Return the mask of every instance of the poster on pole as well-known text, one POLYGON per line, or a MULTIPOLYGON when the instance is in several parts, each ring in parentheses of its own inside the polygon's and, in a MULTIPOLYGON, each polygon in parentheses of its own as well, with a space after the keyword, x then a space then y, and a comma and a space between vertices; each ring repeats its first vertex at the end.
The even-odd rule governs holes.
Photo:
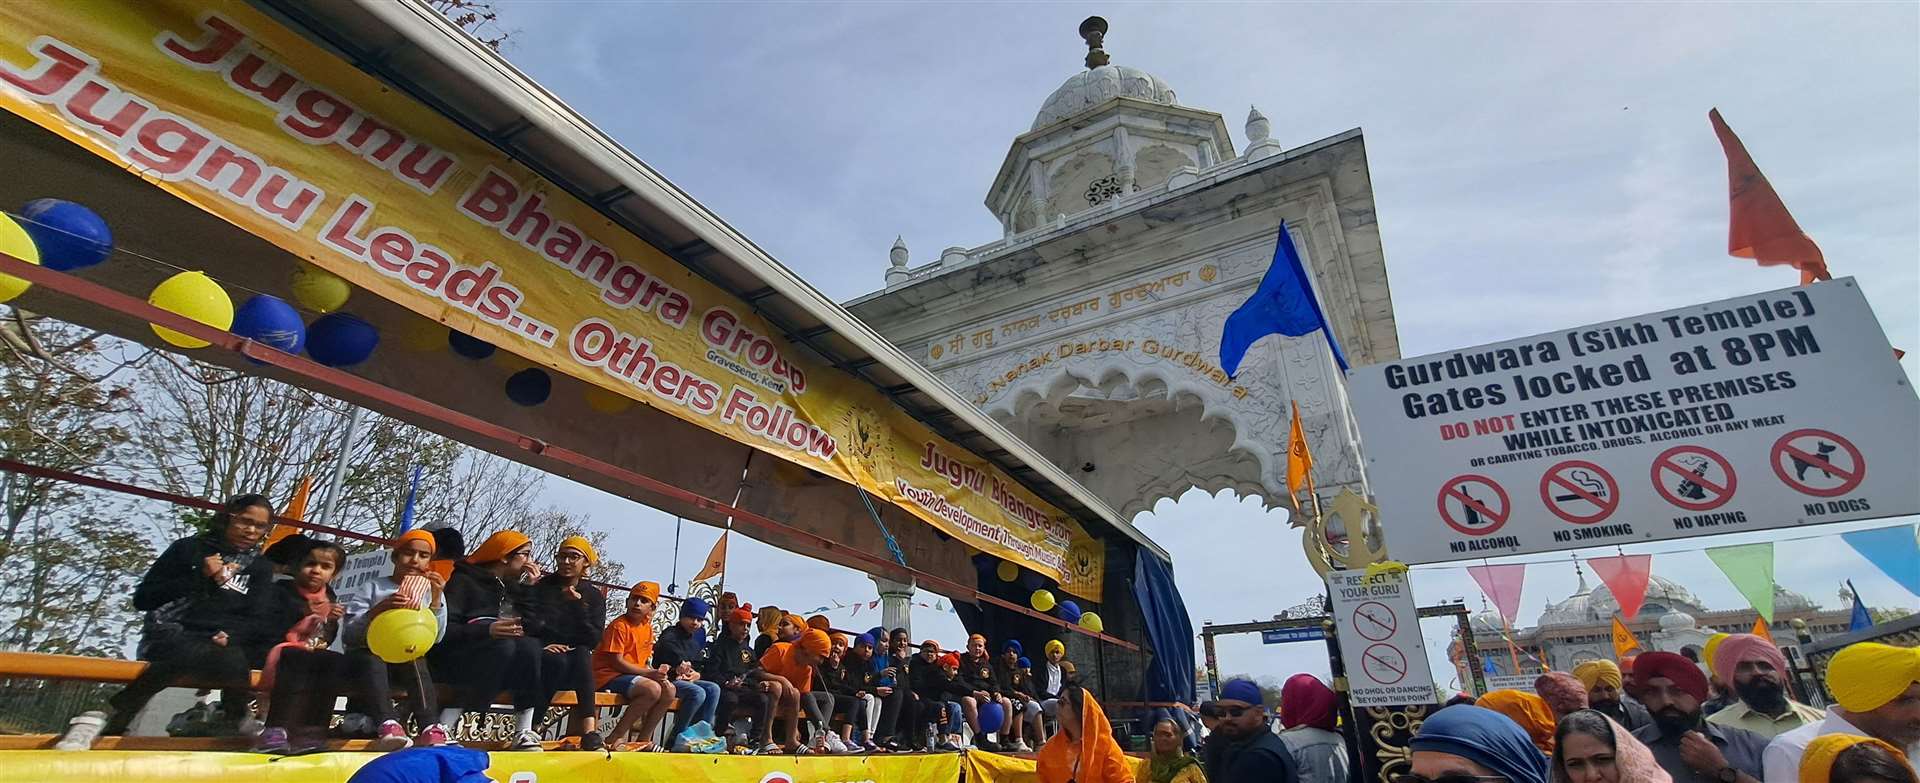
POLYGON ((1363 570, 1343 570, 1329 573, 1327 581, 1336 631, 1350 689, 1350 701, 1355 708, 1434 703, 1436 693, 1419 626, 1419 618, 1406 571, 1381 572, 1370 576, 1363 570))
POLYGON ((1920 459, 1920 403, 1858 286, 1846 278, 1355 369, 1348 381, 1392 558, 1416 564, 1920 514, 1920 493, 1912 480, 1920 459))

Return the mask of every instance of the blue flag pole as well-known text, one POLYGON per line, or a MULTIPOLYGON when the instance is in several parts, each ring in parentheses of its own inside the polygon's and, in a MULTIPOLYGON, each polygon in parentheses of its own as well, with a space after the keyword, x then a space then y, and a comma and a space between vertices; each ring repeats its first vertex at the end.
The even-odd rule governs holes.
POLYGON ((1315 331, 1323 333, 1340 369, 1345 373, 1348 364, 1331 331, 1284 221, 1280 223, 1273 260, 1253 295, 1226 319, 1221 335, 1220 366, 1230 377, 1235 376, 1248 349, 1261 338, 1273 334, 1303 336, 1315 331))
POLYGON ((414 524, 415 503, 419 484, 421 477, 421 466, 416 465, 413 471, 409 490, 400 520, 399 532, 404 533, 412 529, 414 524))
POLYGON ((1856 631, 1872 627, 1874 623, 1868 610, 1865 606, 1858 591, 1849 578, 1846 582, 1849 591, 1853 597, 1852 615, 1850 619, 1849 631, 1856 631))

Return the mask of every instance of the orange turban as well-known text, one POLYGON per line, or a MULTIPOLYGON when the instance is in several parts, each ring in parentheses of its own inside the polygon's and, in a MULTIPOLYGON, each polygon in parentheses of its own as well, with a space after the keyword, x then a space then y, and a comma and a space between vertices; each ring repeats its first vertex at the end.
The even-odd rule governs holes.
POLYGON ((657 582, 649 581, 641 581, 633 586, 632 592, 640 595, 644 597, 651 603, 658 603, 660 595, 661 589, 657 582))
POLYGON ((804 626, 811 629, 826 632, 831 631, 831 624, 829 619, 825 615, 817 614, 805 619, 804 626))
POLYGON ((816 629, 810 629, 803 634, 797 642, 798 646, 810 653, 823 658, 831 652, 832 643, 827 633, 816 629))
POLYGON ((429 530, 416 528, 408 531, 395 538, 393 542, 393 549, 398 552, 404 543, 411 541, 423 541, 427 546, 427 550, 430 556, 437 551, 436 541, 429 530))
POLYGON ((952 668, 957 669, 960 665, 959 655, 949 652, 941 656, 938 660, 939 664, 944 668, 952 668))
POLYGON ((513 552, 530 543, 529 538, 522 533, 512 530, 503 530, 493 534, 488 538, 467 557, 467 561, 474 564, 481 564, 503 560, 513 552))
POLYGON ((1512 720, 1526 731, 1535 746, 1544 753, 1551 755, 1555 744, 1554 740, 1557 722, 1553 713, 1544 700, 1535 694, 1516 690, 1497 690, 1482 696, 1476 701, 1476 705, 1498 712, 1512 720))
POLYGON ((573 535, 565 538, 559 545, 559 549, 566 549, 571 548, 581 553, 588 565, 597 565, 597 554, 588 539, 579 535, 573 535))
POLYGON ((737 608, 729 615, 728 619, 738 622, 745 623, 751 623, 754 619, 754 614, 749 610, 745 608, 737 608))

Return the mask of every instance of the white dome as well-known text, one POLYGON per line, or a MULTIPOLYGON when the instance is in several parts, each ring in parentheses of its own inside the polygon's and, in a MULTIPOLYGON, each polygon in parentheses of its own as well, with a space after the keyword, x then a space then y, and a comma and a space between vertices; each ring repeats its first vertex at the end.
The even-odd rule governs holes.
POLYGON ((1166 105, 1176 105, 1175 91, 1159 78, 1139 69, 1125 66, 1104 65, 1074 74, 1049 96, 1038 113, 1031 129, 1037 130, 1077 115, 1117 97, 1128 97, 1166 105))

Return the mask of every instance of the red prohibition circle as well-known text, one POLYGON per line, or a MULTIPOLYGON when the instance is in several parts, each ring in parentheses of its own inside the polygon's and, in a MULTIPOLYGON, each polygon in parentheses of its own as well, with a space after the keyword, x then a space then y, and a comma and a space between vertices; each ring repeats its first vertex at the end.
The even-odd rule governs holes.
POLYGON ((1805 494, 1820 497, 1836 497, 1852 491, 1860 485, 1866 474, 1866 465, 1863 454, 1848 440, 1825 430, 1806 428, 1787 433, 1775 442, 1770 452, 1770 460, 1776 476, 1788 486, 1805 494), (1830 441, 1846 452, 1852 458, 1853 470, 1850 474, 1834 465, 1822 455, 1812 455, 1792 447, 1792 440, 1801 437, 1812 437, 1830 441), (1797 477, 1816 468, 1828 475, 1838 474, 1843 477, 1841 485, 1824 489, 1811 486, 1797 477), (1782 464, 1782 457, 1789 457, 1789 461, 1808 465, 1792 474, 1782 464))
POLYGON ((1486 536, 1500 529, 1512 515, 1512 507, 1509 496, 1501 486, 1490 478, 1476 474, 1464 474, 1449 480, 1443 484, 1437 497, 1437 506, 1440 517, 1448 526, 1465 535, 1486 536), (1456 521, 1449 512, 1446 501, 1450 496, 1472 510, 1493 520, 1493 525, 1479 531, 1467 526, 1461 521, 1456 521), (1466 482, 1478 482, 1490 487, 1500 500, 1498 513, 1482 502, 1465 496, 1463 492, 1456 492, 1453 487, 1466 482))
POLYGON ((1543 503, 1551 513, 1567 522, 1584 525, 1597 523, 1612 515, 1621 505, 1620 485, 1609 472, 1594 463, 1582 460, 1568 460, 1552 466, 1542 476, 1539 486, 1539 492, 1543 503), (1605 485, 1608 501, 1584 487, 1559 476, 1562 470, 1583 469, 1597 474, 1605 485), (1581 500, 1591 503, 1599 508, 1592 514, 1579 514, 1562 507, 1562 503, 1573 503, 1581 500))
POLYGON ((1374 681, 1383 685, 1396 684, 1405 678, 1409 666, 1403 653, 1392 645, 1379 643, 1370 646, 1363 651, 1360 663, 1362 668, 1374 681), (1380 668, 1393 672, 1394 676, 1390 679, 1386 677, 1372 676, 1372 669, 1367 666, 1369 662, 1377 663, 1380 668), (1398 667, 1394 666, 1392 660, 1398 660, 1398 667))
POLYGON ((1653 460, 1650 475, 1653 486, 1662 497, 1675 506, 1694 511, 1706 511, 1720 507, 1732 499, 1738 484, 1737 476, 1730 462, 1718 453, 1704 447, 1689 444, 1673 447, 1663 452, 1653 460), (1683 453, 1699 455, 1718 465, 1726 475, 1726 485, 1722 487, 1695 477, 1688 479, 1711 494, 1706 499, 1698 500, 1677 495, 1677 490, 1668 488, 1663 481, 1663 469, 1682 475, 1692 475, 1691 471, 1672 461, 1675 456, 1683 453))

